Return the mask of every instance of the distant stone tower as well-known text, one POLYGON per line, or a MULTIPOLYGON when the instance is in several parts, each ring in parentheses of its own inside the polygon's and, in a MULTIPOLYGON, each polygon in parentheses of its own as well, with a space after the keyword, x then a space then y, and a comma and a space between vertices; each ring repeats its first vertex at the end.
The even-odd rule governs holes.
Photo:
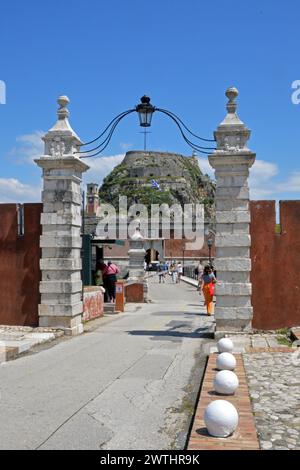
POLYGON ((99 199, 98 188, 99 188, 98 184, 94 183, 90 183, 88 184, 87 185, 87 213, 91 215, 95 215, 97 214, 97 210, 99 206, 99 199))

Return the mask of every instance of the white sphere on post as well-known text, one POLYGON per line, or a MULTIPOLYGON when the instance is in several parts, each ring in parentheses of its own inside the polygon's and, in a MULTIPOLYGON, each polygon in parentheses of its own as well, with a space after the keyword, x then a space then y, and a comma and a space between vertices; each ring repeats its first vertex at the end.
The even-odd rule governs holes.
POLYGON ((217 344, 218 351, 219 353, 226 352, 232 353, 234 345, 233 344, 232 340, 228 338, 223 338, 219 340, 217 344))
POLYGON ((238 424, 238 413, 235 407, 229 402, 225 400, 215 400, 208 405, 205 410, 204 417, 205 424, 207 428, 208 433, 212 436, 217 437, 227 437, 231 435, 236 429, 238 424))
POLYGON ((237 389, 239 385, 239 381, 237 375, 233 372, 229 370, 222 370, 217 373, 214 380, 214 389, 217 393, 226 395, 230 395, 234 394, 237 389))
POLYGON ((218 370, 234 370, 236 366, 236 360, 234 356, 231 353, 225 352, 222 353, 217 356, 216 366, 218 370))

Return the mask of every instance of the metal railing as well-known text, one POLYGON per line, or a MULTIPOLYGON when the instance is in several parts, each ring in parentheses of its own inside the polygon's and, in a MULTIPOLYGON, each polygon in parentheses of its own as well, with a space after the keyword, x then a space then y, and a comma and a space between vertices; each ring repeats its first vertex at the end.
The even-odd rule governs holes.
POLYGON ((196 266, 184 266, 183 271, 183 275, 192 279, 196 279, 197 281, 198 277, 197 274, 195 272, 196 266))

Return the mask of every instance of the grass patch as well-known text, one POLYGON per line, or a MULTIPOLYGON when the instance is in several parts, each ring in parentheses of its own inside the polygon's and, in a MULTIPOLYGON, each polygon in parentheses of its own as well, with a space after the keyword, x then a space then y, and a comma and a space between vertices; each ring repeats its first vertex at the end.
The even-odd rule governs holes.
POLYGON ((186 397, 184 397, 180 406, 178 410, 180 414, 181 413, 184 413, 190 415, 192 415, 194 411, 194 407, 190 400, 186 397))
POLYGON ((289 328, 282 328, 277 330, 276 329, 276 334, 283 335, 288 335, 289 333, 289 328))
POLYGON ((277 336, 277 339, 278 343, 284 346, 291 346, 291 342, 287 337, 283 336, 277 336))
POLYGON ((281 225, 280 224, 276 224, 275 227, 275 233, 277 234, 281 234, 281 225))

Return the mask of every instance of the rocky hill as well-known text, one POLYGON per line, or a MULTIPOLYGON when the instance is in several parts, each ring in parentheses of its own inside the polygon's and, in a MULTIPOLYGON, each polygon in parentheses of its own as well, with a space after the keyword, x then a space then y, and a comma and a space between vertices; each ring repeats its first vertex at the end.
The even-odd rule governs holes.
POLYGON ((127 196, 129 205, 136 203, 146 204, 148 208, 151 204, 159 204, 166 203, 170 205, 176 203, 184 204, 187 203, 203 203, 205 206, 205 212, 206 218, 213 219, 214 209, 214 202, 215 186, 208 175, 204 175, 201 171, 198 164, 197 156, 187 157, 178 154, 158 152, 132 151, 126 153, 123 161, 117 166, 113 170, 104 180, 99 192, 100 203, 103 201, 111 203, 118 208, 118 199, 120 195, 127 196), (158 182, 161 190, 152 188, 151 180, 153 179, 158 182))

